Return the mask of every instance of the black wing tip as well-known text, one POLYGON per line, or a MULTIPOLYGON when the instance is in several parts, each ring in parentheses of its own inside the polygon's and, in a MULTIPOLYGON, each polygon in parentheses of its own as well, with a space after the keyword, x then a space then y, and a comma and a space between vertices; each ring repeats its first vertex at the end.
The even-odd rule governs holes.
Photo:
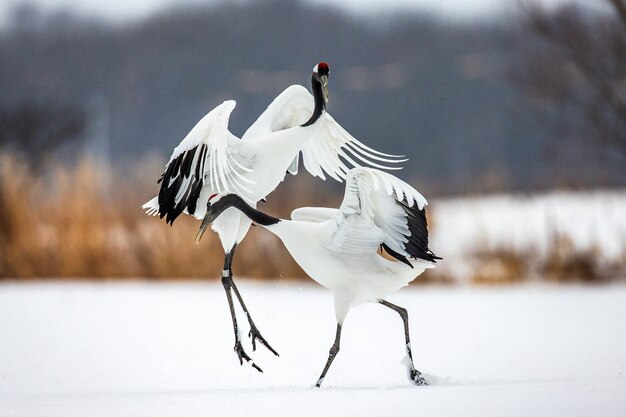
POLYGON ((443 258, 438 256, 431 252, 430 251, 431 258, 432 256, 432 261, 435 262, 437 261, 435 260, 443 260, 443 258))
POLYGON ((408 241, 405 245, 405 249, 409 254, 412 259, 419 259, 435 263, 442 258, 434 254, 428 247, 429 240, 428 235, 428 228, 425 207, 420 209, 416 203, 410 207, 406 197, 401 201, 396 199, 396 203, 402 207, 406 215, 407 224, 409 228, 410 235, 408 236, 408 241))
POLYGON ((161 184, 158 197, 159 215, 161 219, 165 218, 167 224, 173 225, 174 221, 183 213, 185 209, 191 214, 195 213, 197 206, 197 201, 204 183, 199 177, 201 164, 198 162, 203 157, 206 150, 206 145, 202 145, 200 151, 200 155, 194 167, 193 161, 198 149, 198 146, 183 152, 170 162, 157 182, 161 184), (183 179, 196 175, 184 191, 180 201, 176 202, 176 197, 183 186, 183 179))
POLYGON ((419 259, 427 261, 434 263, 436 263, 437 260, 441 260, 444 259, 436 255, 429 250, 426 254, 425 256, 415 257, 411 257, 414 259, 419 259))
MULTIPOLYGON (((390 248, 384 243, 380 245, 382 250, 383 250, 390 256, 403 263, 407 265, 413 269, 415 267, 411 263, 406 257, 402 255, 390 248)), ((423 260, 434 263, 438 260, 442 260, 442 258, 435 255, 432 251, 428 250, 423 256, 415 256, 411 255, 410 258, 414 260, 423 260)))

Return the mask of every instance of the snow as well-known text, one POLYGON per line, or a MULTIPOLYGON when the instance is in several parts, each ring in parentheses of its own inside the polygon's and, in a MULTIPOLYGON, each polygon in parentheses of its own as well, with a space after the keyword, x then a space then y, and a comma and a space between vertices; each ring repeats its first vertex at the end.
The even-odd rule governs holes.
POLYGON ((626 257, 626 190, 610 191, 574 192, 555 192, 533 195, 498 195, 434 200, 429 207, 433 221, 430 227, 430 248, 444 258, 443 268, 450 268, 452 276, 465 277, 471 267, 472 256, 479 250, 509 249, 540 256, 547 256, 553 248, 555 238, 568 238, 576 250, 593 250, 605 262, 623 262, 626 257))
MULTIPOLYGON (((239 287, 263 336, 282 354, 279 359, 260 347, 255 353, 245 346, 265 372, 261 375, 246 365, 240 367, 234 354, 232 330, 225 296, 220 283, 94 283, 0 284, 0 416, 168 416, 279 415, 444 416, 626 416, 626 286, 529 286, 486 288, 446 287, 409 287, 389 299, 409 310, 413 352, 417 368, 428 375, 433 385, 421 388, 409 384, 402 361, 405 355, 401 319, 392 311, 371 303, 352 310, 345 323, 341 349, 320 390, 313 388, 334 338, 335 326, 331 293, 312 284, 264 284, 239 279, 239 287)), ((240 318, 246 335, 248 326, 242 314, 240 318)))

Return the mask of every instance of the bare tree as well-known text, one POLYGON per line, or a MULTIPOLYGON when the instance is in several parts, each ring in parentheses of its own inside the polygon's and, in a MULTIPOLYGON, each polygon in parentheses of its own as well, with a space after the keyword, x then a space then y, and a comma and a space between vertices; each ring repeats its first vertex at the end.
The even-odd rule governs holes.
POLYGON ((605 152, 626 156, 626 0, 603 0, 605 8, 590 10, 574 4, 566 4, 554 10, 548 10, 536 2, 522 2, 521 46, 519 55, 513 70, 514 80, 525 89, 535 104, 548 120, 559 126, 555 133, 563 139, 583 141, 605 152))

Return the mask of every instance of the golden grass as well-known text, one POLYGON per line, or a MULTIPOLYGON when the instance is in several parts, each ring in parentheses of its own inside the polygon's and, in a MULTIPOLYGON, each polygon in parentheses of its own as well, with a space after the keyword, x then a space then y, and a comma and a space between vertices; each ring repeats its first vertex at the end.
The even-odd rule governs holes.
POLYGON ((576 247, 570 237, 557 233, 553 233, 551 244, 547 253, 540 253, 530 250, 518 250, 510 248, 501 248, 477 251, 473 257, 475 266, 469 281, 474 284, 513 284, 532 280, 559 283, 581 283, 592 284, 608 282, 625 278, 626 265, 625 261, 608 263, 601 258, 599 251, 595 248, 580 249, 576 247))
MULTIPOLYGON (((153 279, 200 278, 217 278, 223 264, 223 250, 216 234, 208 232, 198 246, 193 243, 199 223, 188 216, 181 216, 172 227, 156 217, 146 216, 140 206, 158 191, 157 181, 162 165, 153 161, 145 162, 136 170, 125 175, 100 168, 97 163, 89 159, 82 159, 73 168, 57 164, 43 175, 34 175, 14 156, 0 155, 0 273, 0 278, 127 278, 132 277, 153 279)), ((279 277, 296 278, 305 276, 276 237, 253 228, 237 254, 232 269, 248 277, 269 278, 279 277)), ((268 211, 286 217, 293 208, 278 204, 289 194, 297 197, 287 199, 310 204, 328 201, 328 197, 315 193, 312 180, 304 178, 297 183, 288 181, 275 192, 266 206, 268 211)))
POLYGON ((554 282, 574 282, 597 283, 609 281, 612 277, 612 275, 606 266, 599 260, 601 259, 599 251, 595 248, 581 249, 576 248, 570 237, 555 233, 552 239, 551 252, 545 261, 540 267, 540 273, 544 276, 546 280, 554 282))
POLYGON ((474 254, 474 260, 475 266, 469 281, 474 284, 510 284, 523 282, 528 279, 531 267, 533 257, 528 253, 506 248, 499 248, 495 250, 486 251, 484 250, 474 254))
MULTIPOLYGON (((171 228, 163 220, 145 215, 140 206, 157 193, 156 180, 162 171, 162 161, 147 160, 132 171, 125 173, 102 168, 93 160, 83 159, 70 167, 60 164, 51 164, 44 174, 34 175, 18 157, 0 154, 0 279, 93 278, 192 279, 217 278, 222 267, 224 254, 217 234, 208 232, 198 246, 193 243, 199 222, 187 216, 181 216, 171 228)), ((626 260, 612 265, 602 265, 595 250, 578 250, 567 237, 555 235, 548 254, 522 252, 505 248, 478 251, 472 256, 474 268, 469 282, 477 284, 518 283, 532 278, 556 282, 603 282, 615 277, 625 277, 626 260)), ((295 279, 307 277, 284 248, 278 238, 259 227, 253 227, 237 252, 233 266, 234 274, 255 278, 278 279, 295 279)), ((260 203, 260 209, 284 218, 296 207, 311 205, 337 207, 343 197, 343 187, 338 186, 333 194, 319 187, 310 176, 288 177, 265 203, 260 203)), ((428 271, 413 283, 419 284, 448 284, 460 281, 443 268, 428 271)), ((430 229, 437 225, 429 216, 430 229)))

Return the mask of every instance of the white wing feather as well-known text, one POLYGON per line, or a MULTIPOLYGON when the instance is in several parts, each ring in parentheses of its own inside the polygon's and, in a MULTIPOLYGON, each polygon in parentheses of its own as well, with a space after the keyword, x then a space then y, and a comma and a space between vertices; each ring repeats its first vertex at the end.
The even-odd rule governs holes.
MULTIPOLYGON (((286 89, 272 101, 265 111, 261 115, 247 130, 242 137, 242 139, 253 140, 266 134, 290 128, 304 124, 310 117, 314 109, 314 99, 311 93, 304 87, 300 85, 292 85, 286 89)), ((288 168, 288 172, 295 176, 298 172, 299 153, 288 168)))
MULTIPOLYGON (((402 167, 384 165, 401 163, 407 161, 403 157, 381 153, 366 146, 351 135, 336 122, 328 113, 324 112, 321 117, 320 126, 314 138, 303 147, 302 152, 304 165, 311 175, 319 177, 325 180, 327 175, 341 182, 350 168, 365 165, 383 169, 397 170, 402 167)), ((265 134, 297 126, 307 122, 314 110, 315 104, 313 95, 305 88, 299 85, 292 85, 286 89, 274 100, 257 120, 245 133, 242 138, 252 140, 265 134)), ((296 174, 298 167, 298 156, 289 168, 290 173, 296 174)))
POLYGON ((241 139, 253 139, 262 136, 266 134, 286 129, 300 125, 306 122, 310 117, 314 109, 314 99, 311 93, 304 87, 300 85, 292 85, 286 89, 272 101, 265 111, 259 117, 246 131, 241 139))
MULTIPOLYGON (((229 118, 236 105, 235 100, 228 100, 215 108, 202 118, 192 129, 178 146, 174 150, 166 168, 176 159, 185 152, 196 149, 191 169, 194 173, 197 164, 201 164, 199 171, 204 178, 204 182, 209 184, 217 192, 232 191, 244 194, 249 190, 248 186, 255 182, 243 176, 243 172, 252 172, 252 170, 240 164, 233 156, 229 148, 233 141, 237 140, 228 129, 229 118), (207 147, 203 152, 202 147, 207 147)), ((192 180, 190 175, 181 186, 176 199, 176 204, 185 193, 192 180)))
POLYGON ((371 168, 361 167, 350 170, 347 174, 344 198, 335 218, 337 228, 329 243, 329 247, 339 252, 354 254, 374 251, 383 243, 393 250, 404 256, 409 256, 405 249, 410 233, 405 211, 395 201, 404 202, 410 207, 416 205, 421 211, 427 204, 426 199, 415 189, 403 181, 387 173, 371 168))
POLYGON ((208 187, 215 193, 230 191, 237 193, 245 197, 250 190, 249 186, 255 182, 243 175, 253 171, 249 168, 252 161, 241 152, 243 142, 235 137, 228 129, 229 117, 236 105, 235 101, 229 100, 216 107, 201 119, 174 150, 160 180, 161 184, 158 197, 146 203, 143 207, 150 214, 158 214, 162 217, 166 216, 166 222, 171 223, 183 212, 195 215, 201 192, 206 194, 208 187))
POLYGON ((303 147, 302 151, 304 166, 311 174, 325 180, 327 175, 340 182, 345 179, 347 174, 351 167, 359 167, 363 164, 382 169, 393 170, 401 169, 402 167, 386 165, 395 164, 407 161, 403 156, 390 155, 379 152, 365 145, 352 136, 327 113, 324 113, 318 130, 314 138, 303 147))

